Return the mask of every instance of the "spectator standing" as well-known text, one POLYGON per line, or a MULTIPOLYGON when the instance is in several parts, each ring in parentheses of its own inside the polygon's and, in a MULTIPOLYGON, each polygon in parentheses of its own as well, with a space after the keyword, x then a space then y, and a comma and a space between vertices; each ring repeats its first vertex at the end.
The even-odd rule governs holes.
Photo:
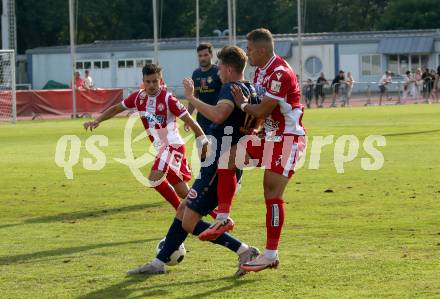
POLYGON ((410 90, 412 82, 412 76, 410 70, 406 71, 404 78, 403 88, 403 92, 402 99, 400 102, 397 103, 405 103, 408 98, 409 93, 410 95, 410 90))
MULTIPOLYGON (((336 107, 336 99, 340 94, 342 84, 346 85, 345 84, 345 74, 343 70, 340 70, 338 74, 334 79, 332 82, 333 94, 333 98, 332 103, 330 107, 336 107)), ((345 88, 345 87, 346 86, 342 87, 345 88)))
POLYGON ((316 105, 318 108, 322 108, 323 107, 323 103, 325 99, 324 85, 328 85, 329 84, 323 72, 321 72, 320 77, 317 79, 315 87, 315 97, 316 105))
POLYGON ((92 78, 90 75, 90 71, 89 70, 85 70, 85 77, 83 81, 84 81, 83 83, 83 87, 86 89, 92 89, 94 86, 92 78))
POLYGON ((413 94, 415 98, 415 103, 418 104, 418 101, 420 97, 420 92, 423 84, 422 73, 421 69, 419 68, 417 68, 417 69, 414 76, 414 90, 413 88, 414 93, 413 94))
POLYGON ((379 81, 379 86, 380 92, 379 105, 382 105, 382 100, 384 93, 386 96, 387 100, 391 100, 391 96, 390 98, 388 91, 388 88, 387 88, 389 84, 392 84, 392 80, 391 73, 390 71, 386 71, 379 81))
POLYGON ((349 107, 350 104, 349 103, 351 96, 353 87, 355 82, 352 76, 352 74, 351 72, 347 72, 347 76, 345 80, 345 101, 343 104, 343 106, 345 106, 349 107))
MULTIPOLYGON (((83 79, 81 78, 80 73, 79 71, 75 71, 75 85, 76 89, 82 88, 84 83, 83 79)), ((72 83, 71 81, 70 86, 72 89, 72 83)))
POLYGON ((308 79, 307 79, 306 83, 303 87, 305 98, 305 100, 307 108, 311 108, 311 104, 313 95, 313 89, 314 85, 312 80, 310 78, 308 79))

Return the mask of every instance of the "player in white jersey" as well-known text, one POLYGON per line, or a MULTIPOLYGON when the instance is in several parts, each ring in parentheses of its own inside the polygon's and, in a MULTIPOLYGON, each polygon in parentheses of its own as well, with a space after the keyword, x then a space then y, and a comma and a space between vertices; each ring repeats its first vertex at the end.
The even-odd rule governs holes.
POLYGON ((199 125, 192 119, 186 109, 174 95, 166 90, 162 83, 161 68, 155 64, 148 64, 142 69, 144 87, 130 95, 119 104, 114 105, 105 111, 93 121, 84 123, 84 128, 92 130, 98 127, 101 122, 113 117, 127 109, 136 109, 138 112, 149 138, 155 147, 157 155, 149 176, 149 180, 157 191, 177 210, 180 204, 181 198, 185 198, 189 191, 187 183, 191 178, 191 172, 185 156, 185 145, 178 131, 176 123, 176 118, 180 118, 183 122, 195 132, 196 137, 200 137, 201 142, 205 147, 208 141, 199 125))

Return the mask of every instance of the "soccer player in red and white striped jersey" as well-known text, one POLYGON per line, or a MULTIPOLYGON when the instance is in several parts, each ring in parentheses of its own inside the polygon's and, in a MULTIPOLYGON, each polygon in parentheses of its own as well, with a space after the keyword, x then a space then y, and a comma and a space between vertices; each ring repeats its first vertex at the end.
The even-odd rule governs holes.
POLYGON ((101 122, 111 118, 127 109, 134 109, 138 112, 144 127, 148 134, 148 136, 157 151, 157 155, 149 176, 149 179, 152 183, 155 189, 177 210, 179 206, 181 198, 185 198, 189 191, 187 183, 191 178, 191 172, 185 156, 185 145, 178 131, 175 119, 179 118, 189 127, 195 132, 196 137, 201 137, 202 144, 206 145, 208 141, 203 131, 200 127, 191 117, 184 106, 180 102, 172 93, 168 92, 163 84, 160 65, 154 64, 148 64, 142 69, 144 89, 141 89, 131 94, 119 104, 114 105, 105 111, 93 121, 84 123, 84 128, 92 130, 98 127, 101 122))
MULTIPOLYGON (((274 44, 271 32, 266 29, 257 29, 247 34, 247 54, 250 64, 257 67, 254 78, 255 88, 261 102, 257 104, 251 104, 245 99, 241 90, 233 87, 234 98, 237 105, 245 112, 259 119, 264 119, 264 137, 261 141, 254 135, 251 141, 243 145, 247 154, 247 158, 258 162, 258 166, 264 166, 265 170, 263 186, 266 206, 266 229, 267 235, 265 253, 239 267, 244 271, 260 271, 264 269, 276 267, 279 263, 278 252, 278 246, 284 221, 284 203, 283 194, 290 178, 294 175, 295 166, 305 148, 305 130, 302 124, 304 109, 300 102, 300 87, 295 73, 286 61, 274 53, 274 44)), ((234 172, 230 170, 218 178, 218 186, 233 186, 235 181, 234 172)), ((219 202, 227 202, 231 204, 233 194, 228 194, 229 198, 219 198, 219 202)), ((216 232, 209 231, 205 233, 208 238, 216 232)), ((229 161, 235 161, 235 154, 232 154, 229 161)), ((219 208, 219 213, 224 213, 219 208)))

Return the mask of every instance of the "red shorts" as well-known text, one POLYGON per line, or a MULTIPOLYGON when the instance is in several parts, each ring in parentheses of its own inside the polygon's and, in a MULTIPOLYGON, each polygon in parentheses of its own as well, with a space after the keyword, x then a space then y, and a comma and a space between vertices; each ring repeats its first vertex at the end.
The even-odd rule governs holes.
POLYGON ((154 163, 151 169, 166 173, 166 177, 171 186, 181 182, 188 182, 191 178, 191 170, 188 164, 187 160, 185 156, 185 145, 176 146, 168 145, 160 150, 157 155, 154 163))
POLYGON ((260 139, 254 135, 250 135, 251 140, 246 141, 246 151, 253 160, 258 160, 256 165, 251 163, 251 165, 259 167, 263 166, 267 169, 271 171, 284 176, 288 178, 292 177, 295 171, 295 165, 300 158, 305 148, 306 141, 304 136, 291 135, 275 136, 270 138, 260 139))

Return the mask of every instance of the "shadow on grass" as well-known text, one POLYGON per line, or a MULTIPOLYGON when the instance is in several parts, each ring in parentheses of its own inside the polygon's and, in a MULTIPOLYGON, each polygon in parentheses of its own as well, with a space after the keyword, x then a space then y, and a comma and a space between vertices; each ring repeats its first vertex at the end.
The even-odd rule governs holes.
POLYGON ((4 224, 0 225, 0 229, 5 228, 17 226, 25 224, 38 224, 43 223, 66 222, 70 222, 83 219, 91 218, 95 218, 107 216, 112 215, 119 213, 129 212, 146 209, 159 207, 165 204, 163 203, 164 202, 156 202, 158 203, 144 204, 140 204, 123 207, 119 207, 115 208, 86 211, 80 211, 68 213, 61 213, 56 215, 36 217, 25 220, 21 223, 11 224, 4 224))
POLYGON ((137 289, 136 284, 144 282, 153 276, 135 276, 126 279, 121 282, 103 289, 98 290, 82 296, 77 297, 77 299, 117 298, 147 298, 153 296, 167 297, 169 295, 167 289, 182 286, 194 285, 193 290, 202 290, 204 291, 186 296, 183 294, 179 294, 179 298, 185 298, 189 299, 206 297, 213 294, 219 294, 220 292, 228 290, 238 286, 241 286, 255 282, 255 279, 239 280, 230 276, 221 278, 201 279, 197 279, 180 282, 170 281, 170 283, 153 285, 147 285, 137 289), (225 281, 229 284, 223 287, 211 288, 207 286, 202 286, 203 284, 213 282, 217 285, 221 281, 225 281), (136 292, 142 292, 142 294, 137 296, 130 296, 131 294, 136 292))
POLYGON ((101 248, 109 247, 146 242, 160 240, 155 238, 153 239, 136 240, 121 242, 105 243, 89 245, 80 246, 68 248, 61 248, 25 254, 9 256, 4 256, 0 257, 0 265, 7 265, 15 263, 25 262, 31 260, 40 259, 40 258, 60 256, 64 255, 68 255, 90 250, 101 248))
POLYGON ((119 213, 128 212, 158 207, 163 205, 163 202, 156 202, 158 203, 144 204, 140 204, 123 207, 114 208, 88 211, 82 211, 67 213, 56 214, 58 215, 37 217, 25 220, 23 223, 25 224, 42 223, 47 223, 63 221, 79 220, 89 218, 95 218, 112 215, 119 213))
POLYGON ((397 136, 413 135, 424 134, 438 132, 440 132, 440 129, 438 129, 434 130, 420 131, 410 132, 392 133, 386 134, 384 134, 382 135, 388 137, 397 136))

